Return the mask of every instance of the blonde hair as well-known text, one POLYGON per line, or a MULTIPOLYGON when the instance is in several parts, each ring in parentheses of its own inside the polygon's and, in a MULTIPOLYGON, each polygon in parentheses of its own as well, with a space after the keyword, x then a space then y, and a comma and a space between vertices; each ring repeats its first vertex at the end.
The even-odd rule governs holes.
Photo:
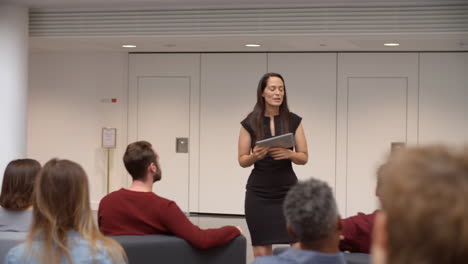
POLYGON ((385 183, 381 186, 382 204, 387 216, 388 250, 388 264, 415 264, 466 263, 468 259, 468 151, 454 151, 444 146, 428 146, 426 147, 415 147, 402 150, 391 156, 388 163, 382 172, 385 183))
POLYGON ((40 243, 40 253, 39 257, 40 263, 59 263, 61 258, 65 257, 72 264, 71 251, 67 242, 67 232, 73 230, 77 232, 89 243, 93 256, 95 256, 101 243, 113 260, 113 262, 122 262, 127 261, 125 254, 121 246, 116 242, 100 233, 94 221, 90 206, 88 182, 87 175, 80 165, 68 160, 64 160, 52 159, 44 165, 43 169, 39 173, 35 186, 33 204, 33 222, 26 241, 27 249, 25 253, 37 257, 38 254, 33 247, 33 242, 40 243))

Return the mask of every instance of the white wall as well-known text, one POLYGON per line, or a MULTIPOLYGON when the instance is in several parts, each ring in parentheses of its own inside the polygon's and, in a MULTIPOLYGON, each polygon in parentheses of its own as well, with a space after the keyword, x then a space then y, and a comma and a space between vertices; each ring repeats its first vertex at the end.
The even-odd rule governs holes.
MULTIPOLYGON (((385 100, 385 94, 392 95, 407 112, 405 138, 408 143, 442 141, 459 144, 468 139, 468 124, 463 120, 467 112, 468 90, 468 53, 396 53, 376 54, 372 53, 278 54, 201 54, 200 65, 200 94, 191 98, 200 102, 199 110, 191 119, 191 144, 201 144, 199 152, 190 157, 190 177, 201 184, 190 187, 191 211, 226 213, 240 213, 244 195, 238 186, 244 186, 249 170, 237 168, 237 138, 240 120, 254 105, 254 92, 248 96, 236 92, 236 81, 251 83, 252 88, 244 87, 238 91, 255 90, 263 69, 284 73, 290 97, 291 108, 303 116, 311 154, 310 164, 297 170, 300 178, 315 176, 326 180, 335 187, 340 209, 345 216, 360 210, 370 210, 376 207, 373 197, 374 180, 368 175, 358 175, 348 178, 347 170, 357 164, 346 164, 354 161, 346 156, 347 146, 355 146, 353 155, 360 155, 359 144, 375 144, 368 140, 358 143, 357 139, 375 138, 371 131, 358 129, 355 122, 348 127, 348 103, 354 109, 350 120, 357 120, 355 113, 365 114, 367 100, 385 100), (361 91, 360 87, 371 89, 378 78, 400 80, 396 83, 386 82, 386 93, 343 94, 344 90, 361 91), (230 138, 233 143, 218 152, 218 138, 230 138), (406 93, 407 102, 402 104, 400 94, 389 91, 395 84, 406 93), (251 76, 236 76, 235 72, 253 68, 258 70, 251 76), (224 66, 232 61, 252 61, 245 69, 237 64, 231 67, 224 66), (348 200, 352 207, 346 214, 348 200), (227 129, 233 131, 227 135, 222 133, 227 129), (211 166, 211 161, 218 161, 217 166, 211 166), (223 75, 223 69, 233 71, 223 75), (346 132, 351 127, 352 137, 346 132), (226 116, 231 116, 232 120, 225 120, 226 116), (347 86, 350 78, 352 88, 347 86)), ((106 191, 105 183, 106 156, 100 145, 101 128, 105 126, 117 127, 117 149, 112 153, 111 190, 127 186, 128 177, 121 160, 127 142, 128 84, 128 55, 123 53, 63 52, 32 53, 30 61, 30 84, 29 103, 28 156, 39 159, 43 163, 52 157, 69 158, 83 165, 89 175, 91 183, 91 197, 94 207, 106 191), (118 102, 114 104, 100 102, 107 98, 117 98, 118 102)), ((161 70, 168 69, 165 59, 161 64, 161 70)), ((359 160, 365 160, 365 152, 359 160)))
POLYGON ((24 7, 0 4, 0 120, 1 124, 0 135, 0 145, 2 149, 0 152, 0 188, 2 181, 4 168, 12 159, 25 158, 26 152, 26 134, 27 114, 28 52, 28 9, 24 7))
POLYGON ((466 120, 468 112, 468 53, 422 53, 420 56, 420 73, 419 135, 419 143, 446 143, 451 144, 468 143, 468 121, 466 120))
POLYGON ((274 53, 268 55, 268 71, 281 73, 286 82, 288 102, 291 111, 296 113, 302 117, 302 123, 307 141, 309 154, 309 162, 305 165, 293 165, 297 177, 301 180, 313 177, 326 181, 332 186, 336 186, 336 172, 335 168, 336 162, 336 97, 337 53, 274 53))
POLYGON ((81 164, 89 176, 92 205, 94 209, 106 191, 107 152, 101 148, 101 132, 103 127, 117 127, 117 148, 111 152, 111 191, 126 185, 126 174, 121 159, 127 143, 127 65, 128 55, 124 53, 104 53, 82 52, 78 53, 60 52, 46 52, 44 53, 32 53, 30 57, 30 82, 28 124, 28 141, 27 152, 29 157, 38 159, 43 164, 54 157, 72 160, 81 164), (117 103, 102 102, 111 98, 117 98, 117 103))
POLYGON ((256 89, 259 78, 266 72, 266 53, 246 54, 202 54, 201 61, 200 146, 200 212, 213 212, 243 214, 244 208, 245 186, 252 167, 248 168, 241 168, 238 163, 238 139, 240 128, 240 123, 253 108, 256 101, 256 89))

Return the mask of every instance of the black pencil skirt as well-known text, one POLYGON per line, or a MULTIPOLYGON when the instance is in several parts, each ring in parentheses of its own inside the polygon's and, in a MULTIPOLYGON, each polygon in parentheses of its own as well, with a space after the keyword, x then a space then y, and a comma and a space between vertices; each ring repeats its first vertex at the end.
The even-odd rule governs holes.
POLYGON ((282 207, 285 195, 277 196, 273 198, 264 196, 250 190, 246 190, 245 207, 245 215, 253 246, 277 244, 288 244, 297 242, 288 233, 286 227, 286 221, 282 209, 282 207))

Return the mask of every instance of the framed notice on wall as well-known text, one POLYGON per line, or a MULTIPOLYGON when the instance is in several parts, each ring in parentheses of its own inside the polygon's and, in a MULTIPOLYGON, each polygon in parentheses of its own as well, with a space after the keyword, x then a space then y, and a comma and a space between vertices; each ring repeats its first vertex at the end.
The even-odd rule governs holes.
POLYGON ((116 146, 116 128, 102 128, 102 147, 105 148, 115 148, 116 146))

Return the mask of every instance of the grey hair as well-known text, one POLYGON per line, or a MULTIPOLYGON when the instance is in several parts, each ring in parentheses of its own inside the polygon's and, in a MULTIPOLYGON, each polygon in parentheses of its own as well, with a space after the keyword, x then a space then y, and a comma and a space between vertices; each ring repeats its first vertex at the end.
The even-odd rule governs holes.
POLYGON ((295 233, 300 242, 315 242, 330 237, 336 228, 338 213, 337 206, 331 188, 327 183, 313 178, 299 183, 292 187, 286 196, 283 206, 283 211, 287 222, 295 233))

